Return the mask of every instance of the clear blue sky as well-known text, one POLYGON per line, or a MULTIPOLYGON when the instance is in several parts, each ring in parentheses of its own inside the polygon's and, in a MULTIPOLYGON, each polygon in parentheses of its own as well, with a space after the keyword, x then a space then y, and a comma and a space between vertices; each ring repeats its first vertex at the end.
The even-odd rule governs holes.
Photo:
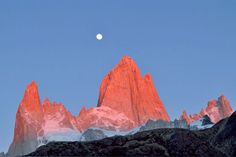
POLYGON ((226 95, 235 110, 236 106, 236 0, 221 1, 213 0, 193 0, 166 1, 151 0, 147 1, 131 0, 119 0, 79 1, 75 0, 65 1, 56 0, 44 1, 35 1, 0 1, 0 100, 1 104, 0 117, 0 151, 6 151, 12 139, 14 127, 16 110, 22 98, 26 85, 35 79, 38 84, 42 101, 47 95, 51 101, 61 102, 74 114, 78 114, 82 105, 91 106, 96 106, 100 83, 102 79, 118 62, 124 54, 129 55, 137 62, 143 74, 150 71, 155 82, 156 88, 172 119, 178 117, 184 108, 190 113, 195 113, 205 106, 208 100, 215 98, 222 94, 226 95), (101 32, 104 36, 104 40, 98 42, 95 38, 96 32, 101 32))

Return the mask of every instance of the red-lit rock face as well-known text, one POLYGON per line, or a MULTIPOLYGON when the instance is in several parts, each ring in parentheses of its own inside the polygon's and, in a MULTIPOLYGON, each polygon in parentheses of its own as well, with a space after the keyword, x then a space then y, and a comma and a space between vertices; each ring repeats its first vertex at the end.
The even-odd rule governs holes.
POLYGON ((123 113, 131 120, 137 125, 143 124, 145 122, 149 119, 161 119, 167 121, 171 121, 156 91, 151 78, 149 74, 144 77, 143 78, 140 72, 134 61, 129 57, 124 56, 120 62, 103 80, 100 88, 100 92, 98 104, 98 107, 103 107, 105 106, 115 110, 116 111, 123 113))
MULTIPOLYGON (((70 112, 68 112, 62 104, 52 103, 47 99, 41 104, 36 83, 34 81, 27 87, 22 101, 19 107, 16 118, 16 124, 14 138, 11 149, 14 149, 16 143, 25 143, 21 141, 27 141, 26 137, 30 135, 29 139, 36 142, 33 144, 34 148, 37 142, 37 137, 47 133, 56 132, 66 129, 71 129, 79 131, 83 131, 91 127, 96 127, 113 130, 127 130, 138 126, 150 119, 161 119, 167 121, 171 121, 156 91, 150 75, 148 74, 142 77, 140 72, 134 61, 129 57, 125 56, 115 68, 106 76, 102 82, 100 90, 98 105, 96 108, 87 109, 83 107, 80 113, 77 117, 72 116, 70 112)), ((29 144, 26 143, 20 148, 25 151, 19 154, 23 154, 28 151, 29 144)))
POLYGON ((229 102, 225 96, 222 96, 218 98, 218 101, 211 101, 209 102, 207 107, 205 111, 208 114, 211 119, 213 123, 217 123, 220 120, 231 115, 233 112, 233 111, 231 107, 229 102))
POLYGON ((63 131, 63 129, 77 129, 77 125, 75 117, 68 111, 66 109, 63 104, 57 103, 56 102, 52 103, 47 99, 46 99, 42 105, 44 121, 42 128, 44 132, 44 134, 50 133, 63 131))
POLYGON ((36 83, 34 81, 27 87, 22 101, 19 107, 16 117, 16 123, 14 135, 14 139, 9 150, 9 155, 23 155, 28 153, 36 148, 38 144, 38 137, 55 132, 60 132, 69 130, 78 131, 78 132, 83 131, 91 127, 95 127, 112 130, 125 131, 136 127, 144 123, 150 119, 156 120, 159 119, 167 121, 171 121, 156 91, 150 75, 148 74, 142 77, 140 72, 134 61, 129 57, 125 56, 115 68, 106 76, 102 82, 99 95, 99 99, 97 107, 86 110, 84 106, 78 116, 74 116, 69 112, 66 109, 63 104, 52 103, 46 98, 42 105, 41 104, 36 83))
POLYGON ((38 90, 38 88, 35 82, 34 81, 29 85, 28 85, 24 94, 24 96, 19 106, 16 118, 17 118, 16 121, 16 127, 15 127, 18 134, 15 135, 17 136, 13 139, 17 140, 21 138, 25 132, 24 133, 24 129, 22 129, 22 126, 27 125, 27 123, 33 123, 36 130, 39 130, 43 121, 43 114, 40 101, 38 90))
POLYGON ((37 140, 37 136, 41 134, 42 134, 41 129, 41 128, 43 121, 43 114, 40 102, 40 100, 36 83, 34 81, 29 85, 28 85, 25 91, 24 96, 20 104, 16 115, 16 119, 14 135, 13 141, 9 149, 10 154, 8 155, 13 156, 21 154, 29 153, 29 150, 36 147, 38 143, 36 142, 37 140))
MULTIPOLYGON (((170 121, 169 116, 155 88, 150 74, 148 74, 143 77, 134 61, 129 57, 124 56, 120 62, 103 80, 101 84, 97 107, 87 109, 83 107, 78 116, 74 116, 68 111, 66 109, 63 104, 56 103, 52 103, 46 98, 42 105, 41 103, 37 86, 34 80, 26 89, 23 98, 19 106, 16 116, 16 120, 13 141, 9 149, 8 156, 24 155, 29 153, 37 148, 41 137, 51 133, 76 132, 75 134, 82 132, 91 127, 96 127, 115 131, 126 131, 141 125, 150 119, 155 120, 159 120, 170 121)), ((217 101, 215 100, 209 102, 207 108, 203 110, 198 114, 188 116, 186 112, 184 112, 180 119, 185 119, 189 124, 197 120, 207 114, 211 119, 215 123, 221 119, 227 117, 233 112, 227 99, 222 95, 217 101)))
POLYGON ((77 119, 79 130, 83 131, 91 127, 96 127, 113 130, 128 130, 138 126, 146 122, 147 120, 152 119, 156 120, 159 119, 167 121, 171 121, 156 91, 154 86, 150 75, 148 74, 142 77, 140 72, 137 66, 133 60, 129 57, 124 56, 120 62, 103 80, 100 89, 98 104, 96 108, 92 108, 87 110, 83 107, 77 119))
POLYGON ((29 85, 27 87, 24 96, 19 106, 16 116, 16 121, 15 125, 14 138, 12 143, 9 149, 8 154, 9 156, 24 155, 29 153, 37 148, 38 144, 38 138, 48 133, 65 131, 69 129, 73 130, 77 130, 77 125, 76 118, 72 116, 70 112, 68 112, 62 104, 55 103, 51 104, 47 98, 41 106, 41 104, 37 86, 34 81, 29 85))
POLYGON ((86 107, 84 106, 82 106, 82 108, 78 116, 81 117, 82 117, 86 114, 87 110, 86 112, 86 107))
POLYGON ((184 111, 181 116, 180 119, 181 120, 185 119, 188 123, 189 124, 190 124, 195 121, 199 120, 201 118, 205 115, 208 115, 213 123, 216 123, 222 119, 228 117, 233 113, 233 109, 231 107, 229 102, 226 97, 222 95, 222 96, 219 97, 218 100, 213 100, 209 101, 207 106, 204 110, 203 108, 200 113, 188 116, 186 112, 184 111))
POLYGON ((181 116, 180 115, 180 120, 185 120, 189 125, 191 122, 191 120, 187 114, 186 110, 185 112, 184 110, 181 116))
POLYGON ((100 107, 92 108, 88 110, 82 115, 80 114, 77 118, 77 122, 79 130, 84 131, 89 128, 94 127, 101 128, 114 131, 126 131, 136 126, 133 121, 128 118, 124 113, 120 112, 105 106, 106 107, 100 107))

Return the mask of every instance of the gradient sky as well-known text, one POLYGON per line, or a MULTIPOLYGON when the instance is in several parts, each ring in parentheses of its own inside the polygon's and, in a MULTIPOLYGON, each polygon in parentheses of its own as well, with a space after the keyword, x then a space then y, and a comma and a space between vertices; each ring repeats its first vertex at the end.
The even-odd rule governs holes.
POLYGON ((201 108, 206 106, 208 100, 216 98, 223 93, 230 100, 232 107, 236 109, 236 0, 221 1, 213 0, 199 0, 195 1, 187 0, 172 1, 156 0, 143 1, 135 0, 105 0, 93 1, 89 0, 83 1, 72 0, 68 1, 53 0, 47 1, 31 1, 0 1, 0 101, 1 105, 0 114, 0 151, 6 151, 13 137, 16 110, 22 98, 26 85, 34 80, 38 83, 41 100, 48 96, 51 101, 61 102, 75 115, 79 113, 82 105, 91 106, 96 106, 100 83, 102 79, 119 61, 124 54, 129 55, 135 60, 143 74, 151 72, 157 90, 166 108, 172 119, 179 117, 184 108, 189 113, 199 112, 201 108), (98 41, 94 38, 99 31, 104 35, 103 41, 98 41))

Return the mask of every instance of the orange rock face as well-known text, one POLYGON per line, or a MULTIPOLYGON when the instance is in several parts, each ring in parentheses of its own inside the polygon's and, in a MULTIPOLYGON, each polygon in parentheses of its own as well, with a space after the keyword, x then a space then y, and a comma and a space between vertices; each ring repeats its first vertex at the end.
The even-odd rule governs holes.
POLYGON ((86 114, 87 110, 86 112, 86 107, 84 106, 82 106, 82 108, 78 116, 81 117, 82 117, 86 114))
MULTIPOLYGON (((26 118, 29 117, 30 117, 31 121, 28 122, 33 123, 35 124, 34 128, 37 132, 40 128, 40 126, 43 120, 42 118, 43 116, 40 99, 38 91, 38 88, 35 82, 34 81, 29 85, 28 85, 24 94, 24 96, 21 102, 17 112, 16 121, 17 122, 15 128, 15 132, 16 130, 17 134, 15 134, 14 139, 15 140, 17 141, 23 137, 25 133, 23 128, 28 126, 25 126, 27 123, 23 121, 30 120, 26 118), (22 127, 23 126, 25 127, 22 127)), ((29 127, 28 129, 30 129, 29 127)))
POLYGON ((72 129, 77 129, 77 125, 76 118, 72 116, 70 112, 65 109, 64 105, 55 103, 52 104, 47 98, 42 105, 39 97, 38 88, 34 81, 28 85, 25 91, 24 96, 19 106, 16 116, 16 120, 13 141, 9 149, 8 154, 9 156, 13 156, 24 155, 29 153, 33 150, 38 147, 39 143, 37 138, 46 134, 46 133, 55 132, 59 132, 61 128, 72 129))
POLYGON ((105 106, 115 110, 124 114, 137 125, 143 124, 145 122, 150 119, 155 119, 153 120, 161 119, 166 121, 170 121, 169 116, 165 109, 163 104, 160 99, 157 93, 151 78, 151 74, 147 74, 143 78, 140 71, 135 63, 130 57, 124 56, 119 63, 103 80, 100 89, 98 104, 97 106, 101 107, 105 106))
POLYGON ((87 112, 81 115, 81 113, 77 118, 78 129, 83 132, 84 131, 89 128, 93 127, 105 129, 115 131, 126 131, 136 126, 133 121, 128 118, 125 114, 112 109, 108 107, 95 107, 97 108, 92 108, 86 111, 87 112))
POLYGON ((207 106, 204 110, 203 108, 200 113, 188 116, 185 110, 180 117, 180 121, 181 120, 185 119, 186 120, 188 124, 190 124, 195 121, 199 120, 201 118, 205 115, 208 115, 213 123, 216 123, 222 119, 230 116, 233 112, 233 111, 232 107, 231 107, 229 102, 225 96, 223 95, 219 97, 218 100, 213 100, 209 101, 207 106))
MULTIPOLYGON (((141 125, 150 119, 155 120, 159 120, 170 121, 169 116, 155 88, 150 74, 146 74, 143 78, 139 69, 134 61, 130 57, 124 56, 119 63, 103 80, 101 84, 97 107, 87 109, 83 107, 78 116, 74 116, 68 111, 66 109, 63 104, 57 103, 51 103, 47 97, 41 105, 37 84, 34 81, 28 85, 25 91, 24 96, 19 106, 16 116, 16 120, 14 134, 14 138, 8 152, 8 156, 24 155, 34 151, 39 145, 41 139, 52 133, 68 133, 79 134, 89 128, 94 127, 116 131, 126 131, 141 125)), ((229 103, 225 97, 221 96, 218 100, 209 101, 207 108, 204 109, 198 114, 188 116, 186 112, 184 112, 180 119, 185 119, 189 124, 197 120, 207 114, 211 119, 215 123, 224 118, 230 115, 233 111, 229 103)))
POLYGON ((55 103, 52 103, 48 100, 50 99, 45 99, 44 103, 42 105, 44 122, 42 125, 42 129, 44 133, 44 134, 56 132, 60 132, 61 130, 59 129, 64 128, 69 129, 73 129, 77 130, 77 125, 76 118, 68 111, 66 109, 63 104, 54 102, 55 103))
POLYGON ((180 120, 185 120, 189 125, 192 121, 189 116, 188 116, 186 111, 183 111, 182 115, 180 116, 180 120))
POLYGON ((151 78, 151 74, 147 74, 143 78, 136 64, 130 57, 124 56, 119 63, 103 80, 101 84, 98 103, 96 108, 92 108, 87 110, 83 107, 77 119, 78 125, 80 130, 85 130, 91 127, 98 127, 111 130, 128 130, 138 126, 144 123, 150 119, 156 120, 160 119, 166 121, 170 121, 169 116, 165 109, 163 104, 160 99, 157 93, 151 78))
POLYGON ((43 114, 42 110, 37 86, 35 82, 34 81, 29 85, 28 85, 25 91, 24 96, 20 104, 16 115, 16 119, 14 135, 13 141, 9 149, 10 154, 9 155, 9 156, 13 156, 18 155, 29 153, 29 149, 36 147, 38 143, 36 142, 37 140, 37 135, 42 134, 41 129, 41 125, 43 122, 43 114), (23 141, 28 141, 26 142, 23 141))
POLYGON ((89 128, 94 127, 118 131, 125 131, 136 127, 144 123, 149 119, 158 120, 171 121, 156 91, 150 74, 148 74, 143 77, 134 61, 129 57, 124 56, 120 62, 103 80, 101 85, 97 107, 88 109, 87 110, 84 106, 78 116, 74 116, 68 111, 66 109, 63 104, 51 103, 47 97, 41 105, 38 90, 38 88, 34 80, 31 84, 27 86, 25 93, 16 115, 16 123, 14 135, 14 139, 9 150, 10 154, 8 155, 24 155, 35 149, 38 145, 38 137, 44 136, 46 134, 50 134, 54 132, 72 131, 82 132, 89 128))

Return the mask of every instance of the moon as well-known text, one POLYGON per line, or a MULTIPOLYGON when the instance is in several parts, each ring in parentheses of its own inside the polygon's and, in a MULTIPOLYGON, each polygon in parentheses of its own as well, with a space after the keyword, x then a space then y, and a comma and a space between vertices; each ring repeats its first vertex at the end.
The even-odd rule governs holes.
POLYGON ((102 34, 98 33, 96 36, 97 41, 98 40, 102 40, 103 37, 102 34))

